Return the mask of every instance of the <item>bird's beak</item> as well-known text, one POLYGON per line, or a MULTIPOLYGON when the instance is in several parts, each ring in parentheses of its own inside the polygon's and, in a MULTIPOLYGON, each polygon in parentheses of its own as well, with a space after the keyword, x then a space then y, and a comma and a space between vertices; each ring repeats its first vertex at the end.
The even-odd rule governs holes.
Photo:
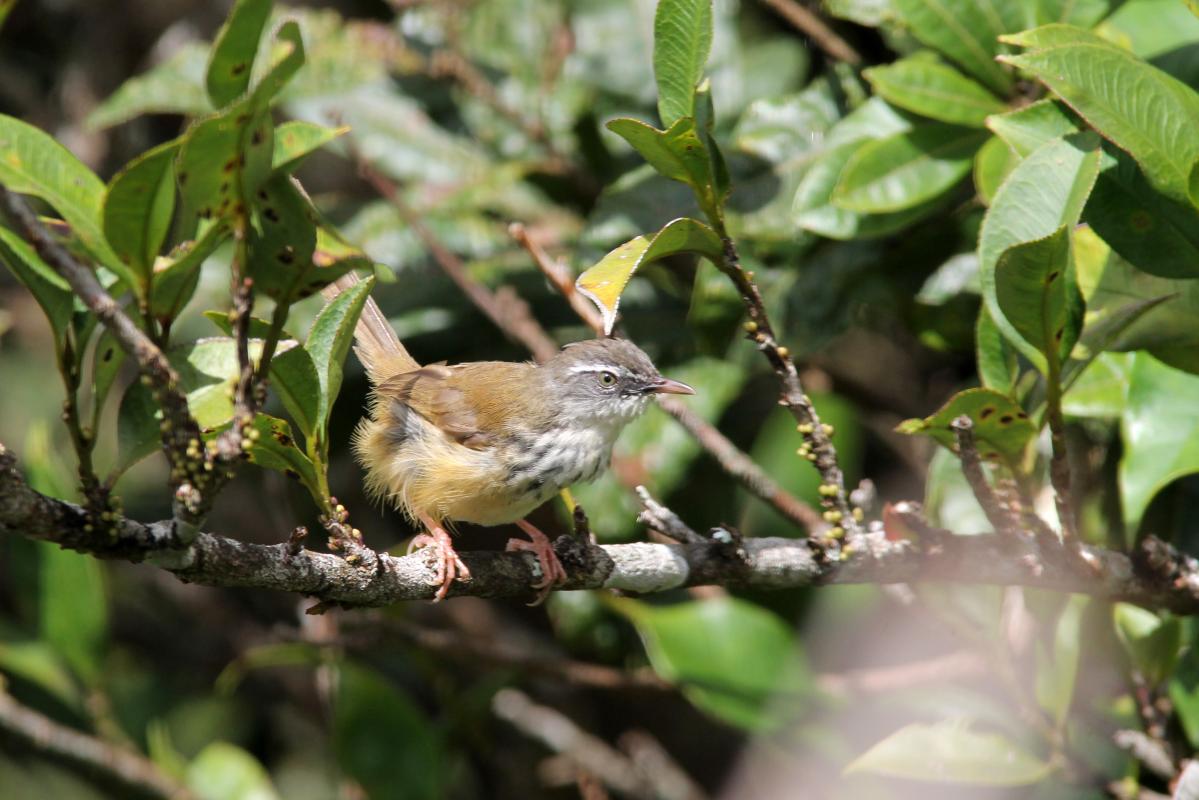
POLYGON ((695 391, 693 388, 681 382, 669 379, 663 378, 651 385, 648 390, 652 393, 666 393, 671 394, 694 395, 695 391))

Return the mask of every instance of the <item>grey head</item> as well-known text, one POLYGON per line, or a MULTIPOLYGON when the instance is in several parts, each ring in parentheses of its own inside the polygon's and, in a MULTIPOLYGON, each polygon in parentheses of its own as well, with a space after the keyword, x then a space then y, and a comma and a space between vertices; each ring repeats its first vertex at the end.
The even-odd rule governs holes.
POLYGON ((607 426, 622 426, 642 413, 653 395, 663 393, 694 394, 694 390, 685 384, 664 378, 645 353, 630 341, 618 339, 594 339, 568 345, 543 365, 544 375, 553 385, 560 403, 560 411, 571 418, 607 426))

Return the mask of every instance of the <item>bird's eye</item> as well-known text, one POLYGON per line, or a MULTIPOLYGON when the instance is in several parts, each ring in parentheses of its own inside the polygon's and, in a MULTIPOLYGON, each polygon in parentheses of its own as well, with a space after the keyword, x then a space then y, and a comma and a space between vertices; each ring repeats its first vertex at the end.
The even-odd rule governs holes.
POLYGON ((604 371, 599 374, 598 379, 601 386, 610 388, 616 385, 617 381, 617 377, 613 372, 604 371))

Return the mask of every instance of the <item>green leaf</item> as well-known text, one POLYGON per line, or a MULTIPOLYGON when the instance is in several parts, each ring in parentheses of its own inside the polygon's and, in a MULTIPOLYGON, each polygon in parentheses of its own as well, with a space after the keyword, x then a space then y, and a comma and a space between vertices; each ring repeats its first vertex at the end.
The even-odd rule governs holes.
POLYGON ((28 289, 47 317, 58 349, 62 347, 62 337, 68 328, 74 308, 74 296, 65 280, 43 261, 33 248, 13 231, 0 226, 0 259, 14 275, 20 283, 28 289))
POLYGON ((1123 257, 1145 272, 1165 278, 1199 278, 1199 211, 1189 203, 1182 203, 1160 194, 1151 187, 1134 160, 1121 151, 1115 151, 1115 165, 1102 171, 1084 212, 1085 219, 1106 242, 1123 257))
POLYGON ((1002 458, 1010 464, 1018 461, 1024 449, 1037 433, 1026 413, 1016 402, 1004 394, 991 389, 977 388, 956 393, 937 413, 923 419, 908 419, 895 428, 898 432, 910 435, 919 434, 929 435, 941 444, 956 452, 956 437, 950 425, 958 416, 966 415, 972 420, 974 438, 981 456, 989 461, 1002 458))
POLYGON ((809 169, 797 188, 792 208, 796 225, 802 229, 830 238, 842 240, 874 238, 894 233, 937 211, 943 203, 943 198, 939 197, 909 209, 887 214, 863 215, 832 204, 833 194, 847 165, 859 149, 869 144, 859 139, 839 146, 830 151, 809 169))
POLYGON ((950 58, 1001 96, 1007 96, 1012 84, 1012 77, 994 60, 999 50, 998 36, 1024 28, 1023 21, 1015 22, 1014 26, 995 12, 995 6, 988 0, 893 0, 893 5, 913 35, 923 43, 950 58))
POLYGON ((1126 603, 1116 603, 1113 607, 1113 615, 1117 635, 1136 670, 1143 676, 1150 687, 1157 687, 1172 675, 1178 663, 1182 648, 1182 630, 1180 618, 1169 614, 1158 615, 1145 609, 1126 603))
POLYGON ((694 118, 684 117, 677 119, 665 132, 632 118, 620 118, 609 121, 606 127, 623 138, 663 176, 689 185, 693 188, 701 208, 711 218, 719 218, 718 195, 714 177, 715 171, 708 149, 696 128, 694 118))
POLYGON ((187 785, 199 800, 278 800, 279 796, 271 782, 269 775, 261 763, 252 755, 238 746, 225 742, 217 741, 206 746, 187 767, 185 779, 187 785))
POLYGON ((248 452, 250 461, 258 466, 285 474, 290 478, 300 481, 319 505, 323 500, 320 481, 314 463, 295 445, 288 422, 259 412, 255 417, 251 427, 255 431, 248 452))
MULTIPOLYGON (((1033 5, 1036 16, 1035 24, 1044 24, 1054 22, 1064 23, 1084 28, 1090 28, 1107 16, 1112 6, 1112 0, 1037 0, 1033 5)), ((1027 27, 1031 27, 1034 23, 1030 22, 1027 27)))
POLYGON ((147 113, 179 114, 185 116, 198 116, 213 111, 204 86, 204 78, 209 52, 208 43, 191 42, 184 44, 165 61, 144 74, 131 78, 94 109, 85 120, 85 127, 93 131, 113 126, 147 113))
POLYGON ((128 163, 110 182, 104 199, 103 212, 104 232, 116 255, 131 268, 138 280, 139 296, 147 295, 153 267, 166 236, 174 212, 176 187, 173 166, 179 146, 179 140, 172 140, 145 152, 128 163))
POLYGON ((785 721, 786 715, 801 708, 812 683, 791 628, 771 612, 744 600, 726 596, 706 601, 692 601, 661 607, 623 598, 612 605, 635 625, 655 671, 666 680, 676 684, 693 704, 724 721, 748 729, 770 729, 785 721))
POLYGON ((1083 614, 1089 601, 1088 596, 1072 594, 1057 617, 1053 637, 1049 643, 1038 641, 1036 645, 1036 680, 1035 691, 1038 702, 1058 727, 1064 725, 1073 699, 1080 660, 1083 614))
POLYGON ((1005 395, 1011 395, 1019 375, 1016 352, 995 323, 985 305, 980 307, 976 328, 976 354, 979 376, 984 387, 995 390, 1005 395))
POLYGON ((108 609, 102 565, 94 557, 63 549, 56 545, 39 542, 39 605, 41 638, 55 648, 75 673, 86 684, 94 686, 103 673, 103 663, 108 633, 108 609))
POLYGON ((222 111, 192 126, 184 136, 178 159, 177 174, 186 209, 202 217, 239 218, 245 216, 252 198, 270 174, 273 160, 273 128, 270 112, 271 101, 305 62, 305 53, 298 25, 292 20, 280 26, 276 38, 281 55, 250 93, 222 111))
POLYGON ((984 127, 987 116, 1005 111, 1005 104, 984 87, 949 66, 922 57, 909 57, 889 64, 864 70, 863 75, 870 83, 875 92, 893 105, 941 122, 972 127, 984 127))
POLYGON ((985 205, 989 206, 1002 183, 1015 167, 1019 159, 1002 139, 992 136, 975 154, 973 169, 973 179, 979 197, 985 205))
POLYGON ((274 135, 275 146, 272 164, 272 171, 289 173, 294 172, 308 156, 330 142, 349 132, 350 128, 346 126, 330 128, 305 121, 293 120, 282 123, 276 129, 274 135))
POLYGON ((578 291, 596 304, 604 318, 605 333, 610 334, 614 325, 621 295, 635 271, 642 265, 651 261, 684 252, 694 252, 719 264, 723 255, 723 244, 714 231, 702 223, 690 218, 680 218, 670 222, 652 237, 640 236, 616 248, 578 277, 576 284, 578 291))
POLYGON ((451 772, 448 766, 443 737, 438 730, 410 700, 379 674, 351 662, 343 662, 338 670, 338 686, 333 705, 332 740, 338 763, 345 774, 357 782, 372 800, 436 800, 447 795, 446 781, 451 772))
POLYGON ((319 428, 319 400, 321 393, 320 382, 312 358, 304 347, 297 345, 275 355, 271 362, 271 386, 278 394, 288 412, 306 438, 311 439, 319 428))
POLYGON ((968 720, 948 720, 932 724, 916 723, 900 729, 854 760, 845 770, 846 774, 863 772, 917 780, 985 786, 1024 786, 1038 783, 1050 774, 1051 765, 1033 756, 1003 734, 975 731, 968 720))
POLYGON ((131 272, 110 248, 101 230, 101 211, 105 188, 98 177, 52 137, 39 129, 7 115, 0 114, 0 183, 13 192, 35 196, 50 204, 63 218, 93 258, 133 284, 131 272))
POLYGON ((709 54, 713 32, 711 0, 659 0, 655 15, 653 65, 659 93, 659 113, 664 126, 671 127, 680 117, 695 117, 695 93, 709 54))
POLYGON ((1078 132, 1078 127, 1071 115, 1054 99, 1043 99, 1017 110, 988 117, 986 126, 1008 144, 1019 157, 1023 158, 1050 141, 1078 132))
POLYGON ((1131 538, 1152 498, 1172 481, 1199 471, 1199 421, 1189 403, 1179 399, 1199 396, 1199 376, 1170 367, 1145 353, 1136 353, 1132 366, 1127 401, 1121 419, 1123 450, 1119 467, 1119 487, 1125 525, 1131 538))
POLYGON ((206 76, 206 87, 214 107, 220 108, 229 104, 244 94, 249 86, 255 57, 271 10, 271 0, 237 0, 217 35, 212 48, 206 76))
POLYGON ((1078 219, 1098 172, 1099 150, 1091 145, 1089 138, 1083 141, 1053 140, 1027 157, 1014 169, 997 193, 984 219, 979 236, 980 285, 989 312, 1002 333, 1026 354, 1035 357, 1035 351, 1006 317, 998 301, 996 267, 1002 255, 1012 246, 1046 238, 1063 226, 1073 226, 1078 219))
POLYGON ((373 277, 355 284, 339 294, 323 307, 315 320, 309 333, 305 348, 311 357, 320 386, 317 420, 318 432, 322 432, 327 425, 332 406, 339 392, 343 374, 343 365, 351 345, 356 324, 374 283, 373 277))
POLYGON ((153 315, 159 320, 170 320, 176 318, 195 292, 203 263, 229 235, 229 228, 222 222, 215 222, 204 227, 199 239, 182 243, 167 257, 159 259, 155 264, 151 289, 150 309, 153 315))
POLYGON ((93 357, 92 382, 92 427, 97 430, 99 421, 107 397, 126 357, 126 352, 118 343, 109 329, 104 328, 95 346, 93 357))
POLYGON ((1199 125, 1199 96, 1186 85, 1128 52, 1082 29, 1059 25, 1050 25, 1004 39, 1030 48, 1025 54, 1001 59, 1035 75, 1097 130, 1136 159, 1155 188, 1178 201, 1191 202, 1191 174, 1199 155, 1199 142, 1192 134, 1199 125))
POLYGON ((1005 320, 1021 337, 1013 342, 1042 372, 1058 373, 1058 366, 1071 352, 1081 330, 1084 313, 1083 299, 1076 280, 1071 255, 1069 230, 1064 225, 1048 237, 1014 245, 1001 254, 995 268, 996 299, 1005 320))
POLYGON ((969 173, 973 156, 988 136, 984 132, 955 126, 929 124, 901 134, 867 144, 856 151, 844 168, 832 195, 832 203, 841 208, 861 213, 885 213, 906 210, 936 198, 948 190, 969 173))
POLYGON ((1192 280, 1172 280, 1156 277, 1135 269, 1087 229, 1080 229, 1075 233, 1076 267, 1080 286, 1086 299, 1088 311, 1082 343, 1089 345, 1092 356, 1097 348, 1115 351, 1147 350, 1159 359, 1179 369, 1199 373, 1195 355, 1199 350, 1199 282, 1192 280))
POLYGON ((1177 668, 1169 678, 1169 695, 1191 748, 1199 748, 1199 653, 1194 646, 1186 649, 1177 668))
POLYGON ((1063 411, 1067 417, 1108 419, 1114 420, 1119 418, 1125 407, 1133 354, 1099 353, 1087 362, 1065 393, 1063 399, 1063 411))
POLYGON ((269 175, 273 149, 273 129, 268 108, 254 105, 252 96, 225 111, 196 123, 186 132, 178 155, 176 173, 186 212, 204 218, 228 219, 244 217, 249 206, 249 199, 269 175))
POLYGON ((43 640, 19 641, 10 641, 0 638, 0 670, 35 685, 78 713, 85 713, 84 700, 79 685, 72 677, 60 653, 43 640))
POLYGON ((276 173, 256 193, 253 203, 255 224, 250 231, 250 252, 247 272, 253 278, 257 290, 285 305, 309 296, 354 268, 370 264, 356 251, 342 247, 335 238, 327 236, 325 244, 338 252, 317 254, 319 214, 291 177, 283 173, 276 173))

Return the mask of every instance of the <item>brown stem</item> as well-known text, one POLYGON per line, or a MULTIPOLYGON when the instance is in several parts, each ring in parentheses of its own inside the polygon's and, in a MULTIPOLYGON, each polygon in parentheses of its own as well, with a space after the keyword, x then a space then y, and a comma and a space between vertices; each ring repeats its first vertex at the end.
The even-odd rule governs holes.
POLYGON ((397 210, 405 221, 416 233, 437 264, 479 310, 483 312, 498 328, 531 351, 538 361, 547 360, 558 352, 559 347, 530 314, 527 304, 513 292, 492 292, 471 277, 462 261, 444 245, 402 198, 396 185, 355 154, 359 172, 368 183, 397 210))
POLYGON ((961 415, 949 424, 955 435, 958 455, 963 473, 976 499, 996 532, 1006 535, 1015 535, 1019 531, 993 491, 985 476, 973 434, 973 423, 969 416, 961 415))
POLYGON ((0 731, 34 750, 121 787, 123 797, 128 791, 140 796, 185 800, 194 796, 187 788, 160 770, 153 762, 133 750, 116 746, 59 723, 40 713, 21 704, 0 687, 0 731))
POLYGON ((831 58, 856 66, 862 63, 862 56, 832 29, 821 17, 795 0, 763 0, 763 2, 808 37, 824 52, 831 58))

